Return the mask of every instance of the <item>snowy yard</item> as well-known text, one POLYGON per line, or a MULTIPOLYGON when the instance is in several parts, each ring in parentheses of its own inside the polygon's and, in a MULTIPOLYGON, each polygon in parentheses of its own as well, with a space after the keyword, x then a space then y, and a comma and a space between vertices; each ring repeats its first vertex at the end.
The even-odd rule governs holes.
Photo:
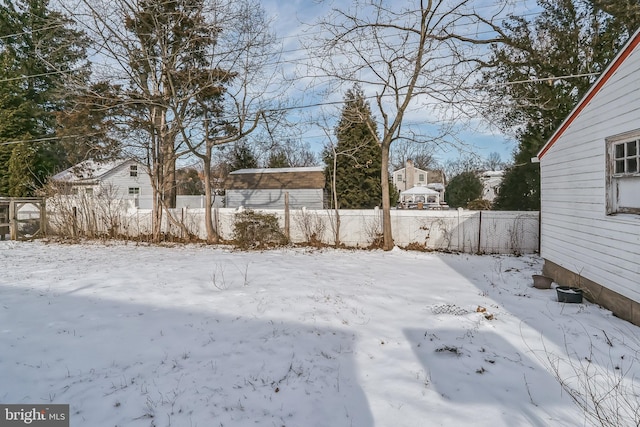
MULTIPOLYGON (((639 375, 640 330, 593 304, 560 304, 553 290, 532 289, 532 274, 541 272, 542 262, 538 257, 481 256, 407 252, 290 249, 248 253, 205 246, 148 247, 130 243, 68 245, 1 241, 0 246, 0 403, 70 403, 72 427, 194 426, 573 426, 594 424, 589 411, 582 411, 560 385, 560 378, 582 395, 590 393, 613 410, 634 410, 638 405, 632 378, 639 375)), ((633 424, 628 417, 611 425, 633 424)))

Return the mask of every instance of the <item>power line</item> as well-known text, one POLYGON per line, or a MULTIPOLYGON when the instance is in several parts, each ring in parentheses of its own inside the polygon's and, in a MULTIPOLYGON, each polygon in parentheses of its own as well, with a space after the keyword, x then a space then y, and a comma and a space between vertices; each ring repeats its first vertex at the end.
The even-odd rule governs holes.
MULTIPOLYGON (((589 77, 599 75, 600 73, 593 72, 587 73, 558 76, 552 76, 545 78, 538 78, 491 84, 479 84, 460 88, 440 89, 439 92, 473 90, 484 89, 493 87, 508 86, 517 84, 534 83, 545 83, 555 80, 563 80, 573 78, 589 77)), ((270 112, 274 113, 288 111, 301 110, 329 106, 344 105, 344 100, 338 101, 327 101, 312 103, 301 105, 259 110, 249 115, 259 114, 259 112, 270 112)), ((22 143, 41 142, 56 140, 64 138, 85 137, 94 135, 96 134, 86 134, 84 135, 74 135, 58 137, 49 137, 36 139, 8 141, 0 143, 0 146, 22 143)), ((377 99, 375 94, 370 96, 365 96, 364 99, 369 100, 377 99)), ((433 121, 429 124, 448 123, 444 121, 433 121)), ((221 118, 224 120, 233 118, 233 115, 226 118, 221 118)), ((389 93, 388 97, 395 96, 389 93)), ((413 123, 417 125, 420 123, 413 123)))
MULTIPOLYGON (((282 55, 309 51, 305 48, 301 47, 300 48, 288 49, 277 53, 275 61, 265 63, 264 66, 280 66, 284 64, 294 65, 306 65, 305 61, 310 58, 303 58, 281 59, 282 55)), ((29 75, 24 75, 10 78, 0 79, 0 83, 13 81, 30 78, 45 77, 49 75, 55 75, 80 71, 80 69, 74 70, 60 70, 37 74, 29 75)), ((55 26, 46 27, 39 29, 33 30, 30 32, 42 31, 48 29, 56 28, 64 26, 64 24, 55 25, 55 26)), ((281 43, 284 39, 293 38, 298 38, 301 36, 295 35, 283 36, 278 39, 281 43)), ((275 54, 269 53, 254 54, 253 57, 267 56, 273 58, 275 54)), ((30 33, 27 31, 21 33, 17 33, 0 37, 0 39, 30 33)), ((493 31, 482 31, 473 33, 476 35, 489 34, 493 31)), ((527 13, 518 16, 533 16, 539 13, 527 13)), ((306 33, 305 36, 323 33, 319 31, 312 33, 306 33)), ((390 48, 402 46, 400 45, 389 44, 390 48)), ((489 8, 494 6, 481 6, 478 8, 489 8)), ((506 17, 499 20, 502 22, 510 18, 506 17)), ((76 22, 86 26, 86 24, 77 20, 76 22)), ((189 54, 189 52, 181 52, 189 54)))
MULTIPOLYGON (((553 80, 575 78, 593 76, 600 73, 587 73, 583 74, 566 75, 557 77, 551 76, 544 78, 538 78, 509 82, 485 84, 478 84, 467 87, 459 88, 441 88, 435 92, 444 92, 460 90, 477 90, 481 89, 527 83, 546 82, 553 80)), ((338 101, 327 101, 311 103, 301 105, 263 110, 269 112, 275 112, 299 110, 328 106, 343 105, 345 101, 342 100, 338 101)), ((74 72, 80 69, 74 70, 61 70, 31 75, 26 75, 4 79, 0 79, 0 83, 14 81, 29 78, 33 78, 74 72)), ((0 145, 5 145, 26 142, 41 142, 58 139, 57 137, 5 142, 0 145)), ((273 65, 281 65, 285 63, 297 64, 306 59, 280 60, 273 62, 273 65)), ((303 48, 288 49, 279 53, 285 54, 307 51, 303 48)), ((287 38, 299 37, 297 36, 286 36, 279 39, 281 41, 287 38)), ((537 15, 537 13, 529 13, 521 16, 530 16, 537 15)), ((492 31, 486 31, 484 32, 477 32, 474 34, 487 34, 492 31)), ((377 98, 376 96, 364 97, 369 100, 377 98)), ((48 28, 54 28, 62 26, 62 24, 48 28)), ((10 37, 11 35, 1 37, 4 38, 10 37)), ((27 32, 15 34, 26 34, 27 32)), ((76 138, 82 135, 75 135, 76 138)), ((509 18, 503 18, 503 21, 509 18)), ((315 33, 306 33, 308 35, 315 33)))
POLYGON ((81 134, 73 135, 68 135, 47 137, 28 139, 19 140, 15 140, 0 142, 0 146, 4 146, 23 143, 34 143, 41 142, 56 141, 61 139, 78 138, 96 135, 99 133, 88 133, 90 134, 79 135, 81 134))
POLYGON ((81 68, 77 68, 79 69, 67 70, 49 71, 49 72, 37 74, 25 75, 10 78, 0 79, 0 83, 10 82, 12 81, 23 80, 33 78, 43 77, 47 77, 51 75, 56 75, 70 73, 83 70, 81 68))
POLYGON ((66 25, 61 23, 61 24, 54 25, 46 27, 39 28, 33 29, 11 34, 0 36, 0 40, 19 36, 28 34, 32 34, 37 32, 50 30, 62 27, 66 25))

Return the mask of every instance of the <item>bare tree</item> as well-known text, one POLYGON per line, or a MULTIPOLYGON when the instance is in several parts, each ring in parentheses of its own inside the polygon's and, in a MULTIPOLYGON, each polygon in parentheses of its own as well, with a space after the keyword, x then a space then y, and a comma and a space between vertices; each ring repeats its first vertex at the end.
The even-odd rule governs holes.
MULTIPOLYGON (((269 28, 269 22, 265 19, 264 12, 249 1, 228 2, 226 13, 215 13, 216 25, 226 28, 217 40, 218 47, 209 60, 215 63, 217 69, 232 69, 232 77, 224 92, 225 102, 218 98, 201 92, 195 98, 194 108, 201 116, 186 117, 180 127, 184 139, 192 154, 201 159, 203 164, 206 200, 213 200, 212 178, 211 173, 212 165, 213 147, 241 141, 256 130, 261 120, 270 121, 271 117, 281 115, 276 108, 269 108, 264 104, 263 97, 273 77, 265 72, 275 50, 275 39, 269 28)), ((210 206, 205 211, 205 223, 208 242, 218 242, 219 236, 213 224, 210 206)))
POLYGON ((466 53, 462 43, 486 43, 497 40, 480 40, 476 35, 482 22, 470 7, 471 0, 425 0, 402 3, 396 1, 375 0, 370 1, 358 0, 347 10, 336 10, 316 24, 325 36, 320 43, 312 42, 307 46, 317 60, 309 65, 317 71, 317 76, 350 86, 358 82, 365 92, 373 92, 382 135, 371 134, 379 144, 382 162, 381 183, 382 189, 384 250, 390 250, 394 246, 391 228, 389 185, 390 148, 393 142, 403 139, 425 140, 430 138, 419 138, 419 131, 408 126, 406 119, 411 111, 437 111, 444 106, 451 107, 456 95, 474 74, 473 68, 460 56, 466 53))
POLYGON ((319 161, 316 155, 311 148, 309 143, 296 139, 286 139, 279 148, 286 157, 290 167, 307 167, 319 165, 319 161))
POLYGON ((471 172, 477 175, 485 166, 485 160, 476 154, 468 153, 455 159, 451 159, 445 162, 444 169, 447 177, 452 178, 464 172, 471 172))
POLYGON ((395 143, 391 150, 391 164, 394 170, 400 169, 406 166, 407 160, 412 160, 415 166, 420 169, 425 170, 439 168, 438 160, 435 156, 435 145, 424 142, 416 142, 406 139, 402 139, 395 143))
POLYGON ((491 152, 487 157, 485 161, 485 168, 492 171, 502 170, 505 166, 505 162, 503 162, 500 154, 496 152, 491 152))
POLYGON ((357 155, 358 151, 364 149, 368 144, 364 140, 360 145, 353 147, 349 147, 341 149, 338 143, 332 139, 331 133, 325 130, 326 135, 329 142, 325 148, 325 152, 327 152, 331 161, 331 165, 327 165, 331 189, 331 194, 332 198, 331 202, 336 220, 333 224, 334 244, 337 248, 340 244, 340 229, 341 223, 339 211, 340 207, 337 188, 337 179, 339 158, 347 158, 354 162, 358 165, 359 159, 357 155))
MULTIPOLYGON (((168 209, 175 206, 176 186, 176 159, 189 153, 202 160, 206 198, 211 201, 211 159, 213 146, 236 141, 254 131, 265 114, 265 107, 258 102, 267 85, 262 72, 273 40, 261 9, 249 0, 234 1, 178 0, 79 0, 86 15, 79 17, 99 48, 95 57, 104 58, 103 78, 118 88, 121 125, 129 131, 128 148, 148 164, 153 189, 153 238, 159 240, 163 209, 171 222, 176 223, 168 209)), ((210 209, 206 209, 207 240, 216 241, 218 236, 212 224, 210 209)))

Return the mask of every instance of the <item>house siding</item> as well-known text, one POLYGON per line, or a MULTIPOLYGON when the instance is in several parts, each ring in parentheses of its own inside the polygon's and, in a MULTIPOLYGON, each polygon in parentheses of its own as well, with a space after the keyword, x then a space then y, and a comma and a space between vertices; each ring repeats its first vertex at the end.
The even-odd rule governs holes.
MULTIPOLYGON (((573 273, 571 281, 577 282, 582 280, 597 284, 624 298, 640 303, 640 215, 627 214, 607 215, 606 138, 640 128, 640 88, 637 83, 640 72, 640 50, 636 47, 633 51, 612 75, 553 143, 541 151, 541 254, 549 263, 549 269, 555 271, 565 270, 573 273)), ((631 320, 632 315, 622 315, 631 320)), ((579 283, 563 283, 574 286, 579 283)))
POLYGON ((285 205, 285 194, 289 193, 289 208, 296 208, 323 209, 324 197, 325 176, 323 167, 300 167, 298 168, 280 168, 242 169, 230 173, 223 185, 225 189, 225 206, 229 208, 237 208, 241 206, 251 209, 283 209, 285 205))
POLYGON ((152 198, 152 190, 150 178, 144 167, 138 163, 138 177, 130 177, 130 166, 137 164, 132 161, 128 161, 117 167, 113 170, 105 174, 101 179, 103 186, 108 185, 112 185, 116 188, 118 197, 126 199, 128 198, 132 198, 128 193, 128 189, 131 187, 136 187, 140 188, 139 198, 142 199, 152 198))
POLYGON ((283 209, 285 206, 285 193, 289 193, 289 207, 292 209, 298 209, 304 207, 311 209, 323 209, 323 189, 294 189, 290 190, 280 189, 248 189, 246 190, 227 190, 225 195, 227 208, 237 208, 241 206, 250 209, 283 209))

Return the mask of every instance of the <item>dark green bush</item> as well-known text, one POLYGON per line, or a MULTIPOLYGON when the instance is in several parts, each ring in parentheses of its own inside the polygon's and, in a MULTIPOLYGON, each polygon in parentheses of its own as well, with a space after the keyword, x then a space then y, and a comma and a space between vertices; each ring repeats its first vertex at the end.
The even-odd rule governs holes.
POLYGON ((272 247, 282 246, 288 243, 285 235, 279 226, 277 217, 273 214, 269 214, 261 213, 250 210, 246 210, 237 214, 234 226, 234 238, 236 246, 242 249, 258 249, 272 247))

